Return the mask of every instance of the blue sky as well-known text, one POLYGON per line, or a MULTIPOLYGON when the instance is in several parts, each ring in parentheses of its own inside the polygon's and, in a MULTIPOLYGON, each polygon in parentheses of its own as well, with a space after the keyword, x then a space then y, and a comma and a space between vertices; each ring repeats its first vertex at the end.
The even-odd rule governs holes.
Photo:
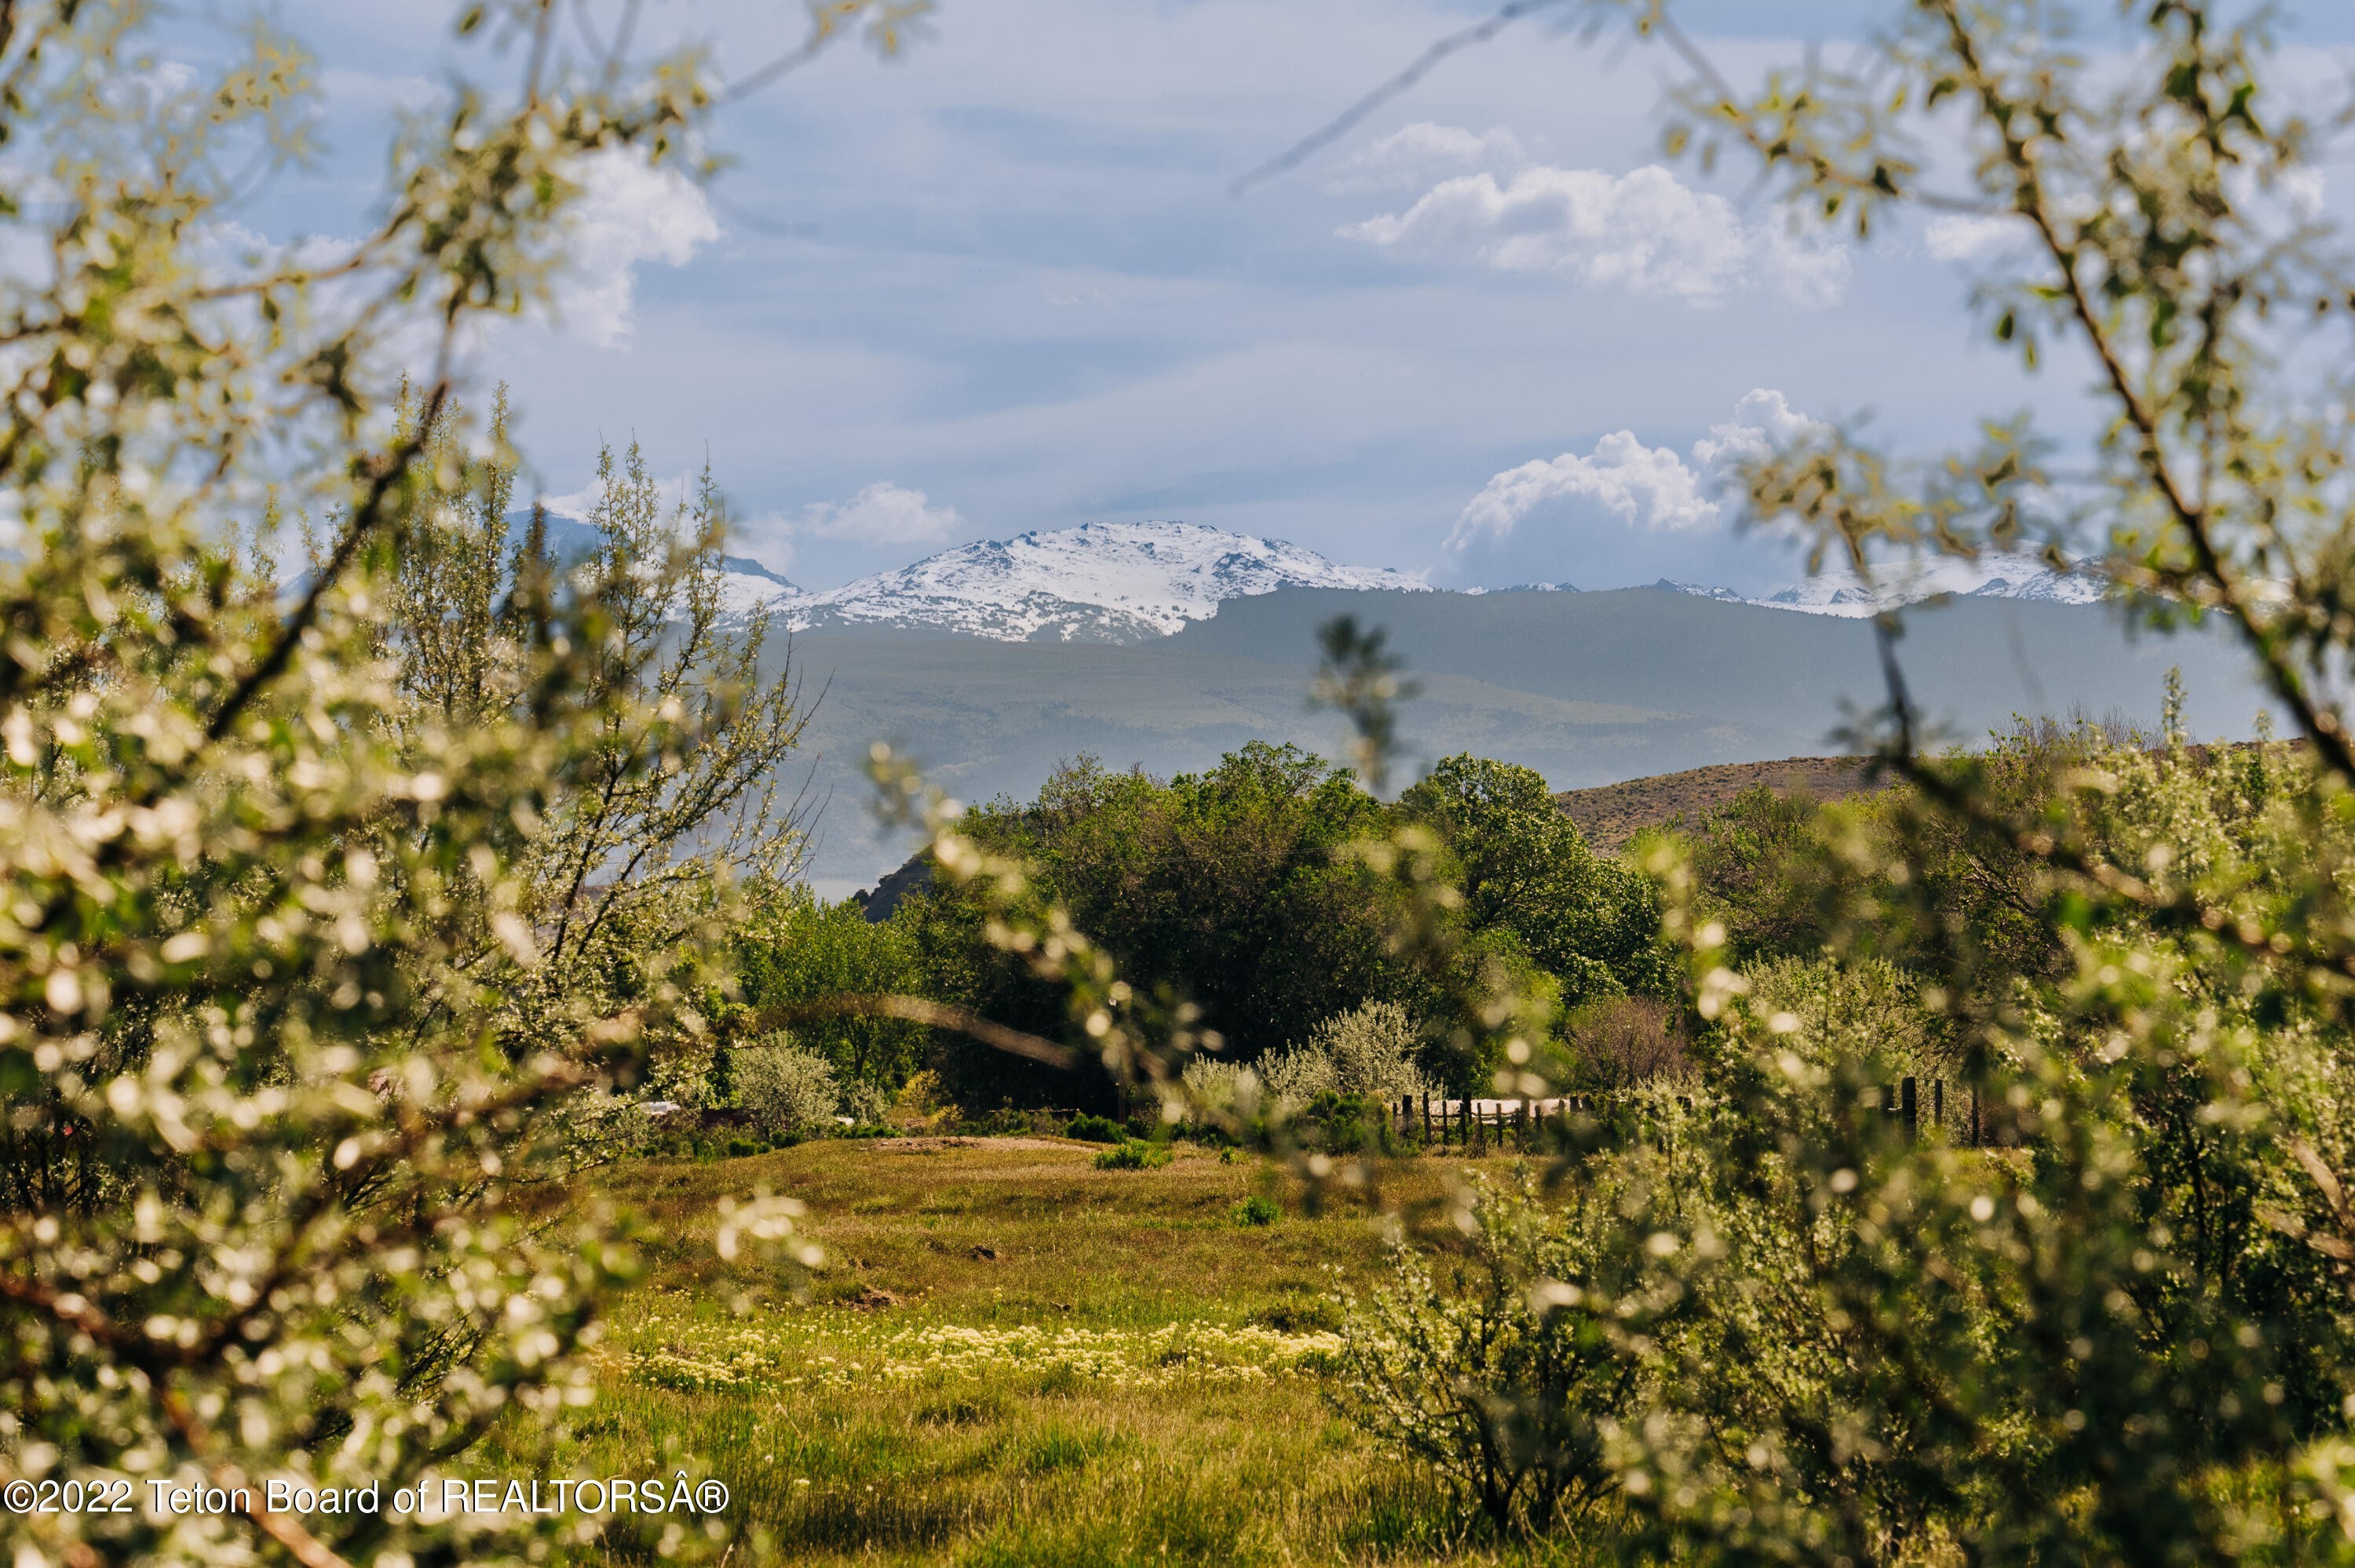
MULTIPOLYGON (((593 203, 564 322, 506 328, 485 344, 472 374, 511 382, 537 482, 553 493, 581 487, 599 440, 637 439, 666 474, 710 461, 735 506, 746 551, 820 588, 959 541, 1098 521, 1171 517, 1294 540, 1344 562, 1423 570, 1444 587, 1557 579, 1593 588, 1672 577, 1769 588, 1800 575, 1796 557, 1733 532, 1710 491, 1710 464, 1780 418, 1860 417, 1913 446, 1966 440, 1977 417, 2040 403, 2071 429, 2083 369, 2062 359, 2035 382, 1975 338, 1967 315, 1970 235, 1891 232, 1865 248, 1794 233, 1739 184, 1659 167, 1657 53, 1591 47, 1531 26, 1451 61, 1318 157, 1237 199, 1227 186, 1478 12, 1425 0, 943 0, 931 37, 890 64, 847 48, 720 115, 714 147, 734 162, 707 190, 642 170, 614 170, 593 203)), ((329 157, 275 184, 244 217, 275 238, 349 232, 374 187, 392 106, 429 96, 444 71, 448 6, 383 5, 288 11, 327 69, 329 157)), ((1737 77, 1812 38, 1838 39, 1884 6, 1722 1, 1683 8, 1694 31, 1737 77)), ((798 6, 655 0, 643 38, 705 37, 732 65, 791 46, 798 6)), ((2304 46, 2338 46, 2345 18, 2297 33, 2304 46)))

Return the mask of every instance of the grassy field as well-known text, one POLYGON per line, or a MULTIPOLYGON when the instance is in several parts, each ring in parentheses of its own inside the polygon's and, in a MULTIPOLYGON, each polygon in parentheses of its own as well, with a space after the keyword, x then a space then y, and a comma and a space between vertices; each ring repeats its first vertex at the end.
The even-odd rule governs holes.
POLYGON ((1461 1173, 1457 1160, 1421 1160, 1377 1199, 1355 1193, 1311 1215, 1258 1160, 1188 1149, 1159 1170, 1097 1171, 1092 1147, 1050 1139, 821 1141, 774 1153, 708 1163, 644 1163, 618 1174, 610 1189, 650 1219, 651 1280, 616 1310, 597 1356, 601 1393, 559 1454, 561 1474, 641 1474, 672 1456, 702 1459, 730 1489, 742 1560, 1011 1565, 1521 1561, 1458 1538, 1449 1502, 1418 1472, 1380 1454, 1326 1403, 1319 1383, 1337 1286, 1369 1284, 1383 1266, 1385 1215, 1429 1216, 1461 1173), (828 1262, 800 1294, 783 1269, 721 1263, 712 1246, 717 1202, 762 1186, 802 1198, 828 1262), (1283 1217, 1254 1226, 1237 1209, 1255 1193, 1279 1200, 1283 1217))

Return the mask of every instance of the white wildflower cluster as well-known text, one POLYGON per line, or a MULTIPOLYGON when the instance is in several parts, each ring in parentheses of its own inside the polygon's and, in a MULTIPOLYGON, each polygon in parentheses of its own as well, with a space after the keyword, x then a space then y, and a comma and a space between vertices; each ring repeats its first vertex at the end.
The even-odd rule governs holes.
POLYGON ((1182 1381, 1252 1383, 1277 1376, 1321 1372, 1343 1349, 1340 1336, 1326 1332, 1287 1333, 1262 1326, 1173 1323, 1148 1330, 942 1325, 848 1327, 811 1321, 804 1313, 713 1326, 682 1314, 665 1314, 636 1324, 626 1343, 604 1352, 607 1364, 643 1383, 685 1391, 744 1393, 1024 1376, 1071 1377, 1132 1388, 1162 1386, 1182 1381))

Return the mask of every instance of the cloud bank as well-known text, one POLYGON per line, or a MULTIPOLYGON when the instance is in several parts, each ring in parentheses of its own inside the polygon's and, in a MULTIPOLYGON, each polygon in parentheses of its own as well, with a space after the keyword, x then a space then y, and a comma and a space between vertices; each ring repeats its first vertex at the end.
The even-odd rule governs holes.
POLYGON ((1528 166, 1532 161, 1521 139, 1511 131, 1499 125, 1479 134, 1464 128, 1419 121, 1361 147, 1340 164, 1326 188, 1335 194, 1425 186, 1448 176, 1474 170, 1515 170, 1528 166))
POLYGON ((1494 475, 1460 514, 1446 540, 1447 548, 1460 553, 1483 539, 1506 539, 1532 513, 1553 503, 1583 503, 1585 511, 1604 513, 1626 526, 1656 533, 1684 533, 1709 527, 1722 518, 1726 483, 1737 466, 1825 427, 1790 407, 1781 391, 1757 387, 1738 401, 1732 418, 1693 443, 1689 461, 1668 447, 1647 448, 1630 429, 1601 437, 1591 452, 1533 461, 1494 475))
POLYGON ((1386 170, 1421 169, 1445 159, 1493 166, 1441 179, 1404 210, 1344 225, 1337 234, 1404 256, 1443 260, 1467 255, 1496 270, 1561 273, 1590 288, 1614 288, 1710 308, 1740 292, 1761 288, 1806 309, 1828 309, 1844 297, 1852 264, 1848 250, 1818 237, 1796 232, 1781 213, 1752 224, 1724 197, 1690 188, 1665 167, 1648 164, 1624 175, 1529 164, 1511 132, 1497 129, 1480 136, 1456 128, 1418 123, 1369 146, 1345 165, 1350 178, 1369 182, 1386 170))
POLYGON ((879 481, 864 487, 847 502, 811 505, 792 531, 818 537, 895 544, 935 543, 947 540, 965 529, 964 520, 952 504, 934 505, 924 492, 879 481))
POLYGON ((1923 230, 1924 248, 1934 259, 1944 261, 1973 261, 2018 250, 2036 237, 2025 220, 2007 215, 1973 216, 1949 215, 1932 219, 1923 230))

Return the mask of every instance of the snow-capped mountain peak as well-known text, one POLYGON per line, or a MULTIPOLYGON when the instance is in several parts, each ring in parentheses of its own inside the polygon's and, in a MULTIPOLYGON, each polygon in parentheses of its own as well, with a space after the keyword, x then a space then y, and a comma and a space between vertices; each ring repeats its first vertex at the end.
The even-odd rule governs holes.
POLYGON ((1421 578, 1384 568, 1342 567, 1295 545, 1180 522, 1092 524, 957 546, 894 571, 877 574, 825 593, 777 598, 778 607, 796 630, 826 624, 927 627, 1007 641, 1135 641, 1174 633, 1191 621, 1210 619, 1223 601, 1291 588, 1427 590, 1421 578))
POLYGON ((1460 590, 1471 598, 1493 594, 1547 593, 1575 593, 1582 591, 1574 585, 1563 582, 1542 581, 1520 584, 1499 588, 1474 587, 1460 590))
POLYGON ((1726 602, 1752 602, 1730 588, 1675 580, 1663 577, 1652 585, 1657 588, 1726 602))
POLYGON ((1976 561, 1944 557, 1891 564, 1881 570, 1881 580, 1870 588, 1847 569, 1825 571, 1764 598, 1746 598, 1729 589, 1661 579, 1657 587, 1705 598, 1829 616, 1858 618, 1940 596, 2015 599, 2079 605, 2098 602, 2105 588, 2101 577, 2083 570, 2057 573, 2034 556, 1990 556, 1976 561))

